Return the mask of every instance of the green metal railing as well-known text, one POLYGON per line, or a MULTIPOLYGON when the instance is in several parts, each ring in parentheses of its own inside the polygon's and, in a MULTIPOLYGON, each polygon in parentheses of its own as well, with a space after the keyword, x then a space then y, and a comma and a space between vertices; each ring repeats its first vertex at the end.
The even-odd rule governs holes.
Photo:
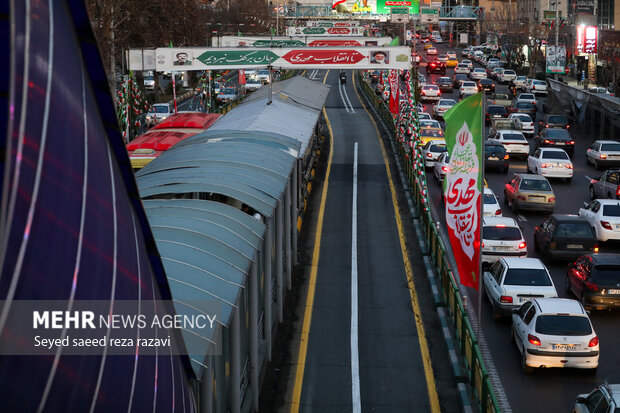
MULTIPOLYGON (((436 272, 439 277, 443 303, 446 307, 449 320, 454 330, 456 342, 464 362, 464 374, 460 377, 456 377, 457 381, 469 384, 475 400, 482 413, 501 412, 494 390, 483 361, 477 339, 467 316, 466 310, 456 281, 448 260, 448 253, 430 212, 430 208, 423 193, 424 184, 426 180, 425 173, 418 174, 414 169, 412 156, 406 151, 403 144, 397 142, 399 154, 405 166, 407 181, 413 195, 413 200, 417 209, 425 237, 428 241, 429 252, 432 258, 436 272)), ((391 133, 392 139, 396 137, 396 131, 392 115, 384 101, 380 98, 360 75, 358 79, 362 89, 386 124, 391 133)))

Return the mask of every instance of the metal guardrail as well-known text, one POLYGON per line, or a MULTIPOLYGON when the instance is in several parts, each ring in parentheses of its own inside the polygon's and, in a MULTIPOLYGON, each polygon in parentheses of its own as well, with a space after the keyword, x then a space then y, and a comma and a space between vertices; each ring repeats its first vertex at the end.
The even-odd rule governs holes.
MULTIPOLYGON (((477 339, 471 325, 456 281, 448 260, 448 253, 431 215, 429 205, 426 203, 422 188, 425 181, 425 175, 417 175, 414 170, 413 161, 405 151, 404 145, 397 141, 401 159, 405 166, 407 182, 410 187, 413 198, 428 244, 429 249, 440 283, 443 302, 455 333, 455 338, 464 361, 465 373, 462 377, 455 377, 457 382, 462 382, 469 385, 476 403, 482 413, 495 413, 501 411, 491 382, 483 361, 477 339)), ((385 102, 375 94, 371 87, 366 83, 360 74, 358 79, 363 91, 368 97, 390 131, 392 138, 395 138, 395 125, 391 114, 385 102)))
MULTIPOLYGON (((313 5, 281 6, 280 9, 279 17, 284 18, 331 18, 336 19, 345 17, 348 18, 371 19, 375 20, 379 18, 380 14, 362 13, 338 13, 333 11, 330 4, 315 4, 313 5)), ((439 18, 449 20, 473 20, 484 19, 484 8, 471 6, 444 6, 440 8, 439 18)), ((276 13, 272 11, 272 17, 276 18, 276 13)))

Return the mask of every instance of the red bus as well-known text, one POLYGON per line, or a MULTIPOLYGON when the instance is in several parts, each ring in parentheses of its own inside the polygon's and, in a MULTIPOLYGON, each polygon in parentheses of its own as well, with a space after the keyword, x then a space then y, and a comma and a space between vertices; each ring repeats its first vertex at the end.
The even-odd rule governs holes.
POLYGON ((159 156, 165 151, 177 143, 206 130, 223 115, 219 114, 214 114, 195 112, 186 112, 172 115, 133 140, 127 144, 127 149, 129 153, 132 168, 136 170, 140 169, 159 156))

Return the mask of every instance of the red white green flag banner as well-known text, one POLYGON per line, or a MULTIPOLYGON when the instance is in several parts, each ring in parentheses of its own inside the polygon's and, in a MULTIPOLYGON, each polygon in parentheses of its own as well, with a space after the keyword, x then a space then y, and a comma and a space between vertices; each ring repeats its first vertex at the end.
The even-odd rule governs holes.
POLYGON ((444 116, 446 123, 445 139, 450 155, 450 162, 444 185, 445 213, 450 242, 458 269, 461 284, 478 289, 480 273, 481 218, 480 203, 483 192, 482 152, 483 148, 482 133, 482 93, 478 93, 465 99, 446 112, 444 116))
POLYGON ((399 115, 399 104, 400 98, 399 94, 400 90, 399 85, 399 71, 392 69, 389 74, 389 86, 390 90, 389 101, 390 112, 394 115, 399 115))
POLYGON ((211 48, 198 47, 194 48, 156 48, 156 71, 181 71, 239 69, 252 69, 265 68, 269 66, 280 69, 360 69, 381 70, 396 69, 409 70, 411 66, 410 48, 406 47, 340 47, 264 48, 211 48))

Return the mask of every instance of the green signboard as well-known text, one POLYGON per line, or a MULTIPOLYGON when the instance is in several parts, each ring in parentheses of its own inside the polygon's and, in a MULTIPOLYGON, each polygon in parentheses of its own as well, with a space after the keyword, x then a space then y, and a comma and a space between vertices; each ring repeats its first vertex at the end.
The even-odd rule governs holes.
POLYGON ((419 0, 407 0, 403 1, 385 0, 377 0, 376 5, 377 9, 377 13, 382 14, 391 14, 391 9, 396 8, 407 8, 410 14, 419 14, 420 10, 419 4, 419 0))
POLYGON ((420 9, 420 14, 439 14, 439 9, 437 8, 422 8, 424 9, 420 9))
POLYGON ((252 46, 257 47, 302 47, 306 45, 303 41, 297 40, 257 40, 252 43, 252 46))
POLYGON ((322 34, 326 32, 325 28, 317 27, 308 27, 306 28, 305 28, 301 31, 305 34, 322 34))
POLYGON ((409 8, 407 7, 393 7, 390 9, 391 13, 392 14, 409 14, 409 8))
POLYGON ((222 51, 214 51, 210 50, 203 53, 197 57, 199 61, 208 66, 235 65, 256 65, 263 64, 268 65, 279 58, 279 56, 268 50, 248 50, 238 51, 234 50, 222 51))

